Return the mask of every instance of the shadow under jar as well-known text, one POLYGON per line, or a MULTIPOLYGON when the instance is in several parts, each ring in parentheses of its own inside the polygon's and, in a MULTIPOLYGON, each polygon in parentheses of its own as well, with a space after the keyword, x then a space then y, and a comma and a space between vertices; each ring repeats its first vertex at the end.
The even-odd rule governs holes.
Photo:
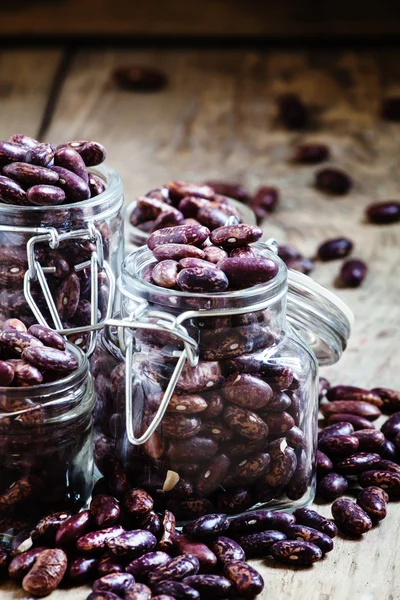
POLYGON ((315 463, 317 428, 318 364, 332 364, 340 358, 350 333, 352 314, 338 298, 302 274, 288 271, 282 261, 261 242, 251 245, 259 257, 273 259, 279 267, 275 279, 246 289, 220 293, 200 294, 163 289, 142 278, 154 260, 152 253, 143 247, 125 258, 119 283, 123 320, 113 320, 99 338, 92 362, 97 398, 95 425, 95 461, 100 471, 106 454, 116 454, 124 464, 133 485, 147 489, 155 494, 157 509, 169 508, 182 521, 215 511, 237 514, 252 508, 293 509, 311 502, 315 489, 315 463), (134 328, 120 327, 123 321, 134 328))
MULTIPOLYGON (((17 318, 23 321, 27 327, 36 321, 60 331, 87 326, 105 318, 110 311, 113 289, 113 273, 118 273, 123 255, 123 220, 121 214, 123 199, 122 180, 112 168, 103 165, 90 168, 90 172, 97 175, 107 187, 104 192, 85 201, 55 206, 18 206, 0 203, 0 319, 17 318), (52 311, 46 298, 45 287, 54 306, 52 311), (91 308, 97 304, 97 310, 91 308)), ((94 335, 77 331, 68 336, 68 340, 86 350, 93 348, 94 335)))
POLYGON ((88 504, 93 484, 93 412, 95 397, 92 378, 88 370, 88 362, 84 353, 76 346, 67 343, 67 348, 78 360, 78 368, 68 376, 53 382, 27 387, 0 387, 0 534, 13 534, 37 521, 43 516, 52 512, 77 511, 88 504))

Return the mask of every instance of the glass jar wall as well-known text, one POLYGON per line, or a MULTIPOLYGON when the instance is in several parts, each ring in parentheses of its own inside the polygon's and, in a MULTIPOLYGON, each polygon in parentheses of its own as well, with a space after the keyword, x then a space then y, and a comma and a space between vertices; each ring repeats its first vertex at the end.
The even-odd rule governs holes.
POLYGON ((82 350, 68 343, 68 350, 78 358, 78 368, 69 376, 51 383, 27 387, 0 387, 0 533, 13 533, 37 522, 40 517, 55 511, 76 511, 88 504, 93 482, 93 420, 92 415, 95 397, 92 378, 88 371, 88 361, 82 350))
MULTIPOLYGON (((106 188, 104 192, 88 200, 68 205, 50 206, 17 206, 0 203, 0 319, 19 318, 28 326, 38 321, 58 330, 85 326, 106 316, 110 294, 112 273, 118 273, 123 255, 123 223, 121 212, 123 201, 122 182, 117 173, 108 167, 103 165, 89 169, 104 181, 106 188), (49 309, 46 286, 54 304, 53 311, 49 309), (91 314, 94 296, 98 307, 97 314, 91 314)), ((69 336, 70 341, 87 349, 87 334, 76 333, 69 336)))
MULTIPOLYGON (((160 509, 169 508, 183 521, 215 510, 235 514, 254 507, 291 509, 312 501, 315 487, 314 471, 317 429, 317 359, 309 346, 294 328, 302 329, 306 322, 314 335, 315 348, 324 348, 323 362, 330 362, 325 352, 330 352, 331 363, 339 357, 349 333, 349 323, 339 306, 330 305, 329 320, 324 317, 329 300, 303 288, 303 322, 287 318, 286 299, 294 314, 299 308, 299 300, 287 293, 287 271, 283 263, 261 243, 252 246, 259 256, 273 258, 279 266, 278 274, 270 282, 237 291, 206 294, 193 294, 160 288, 146 281, 146 272, 154 259, 151 252, 143 248, 129 255, 124 262, 120 284, 122 317, 134 325, 134 337, 113 334, 112 328, 100 336, 92 363, 97 395, 95 459, 100 470, 104 454, 115 453, 124 464, 133 483, 156 493, 160 509), (314 309, 321 300, 321 314, 314 309), (126 379, 133 385, 126 390, 126 379), (128 340, 128 355, 124 355, 128 340)), ((298 281, 295 294, 301 295, 298 281)))

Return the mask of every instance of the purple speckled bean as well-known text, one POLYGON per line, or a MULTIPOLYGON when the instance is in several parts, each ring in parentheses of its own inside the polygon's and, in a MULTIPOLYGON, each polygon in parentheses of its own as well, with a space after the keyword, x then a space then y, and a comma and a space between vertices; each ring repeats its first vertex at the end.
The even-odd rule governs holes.
POLYGON ((16 581, 22 581, 22 580, 32 567, 36 559, 41 552, 47 549, 46 547, 42 546, 37 546, 39 547, 32 548, 23 553, 19 554, 12 559, 8 567, 8 574, 10 578, 16 581))
POLYGON ((242 547, 235 541, 228 537, 220 536, 213 541, 212 541, 210 546, 212 551, 216 556, 218 561, 222 564, 231 560, 237 560, 244 561, 246 557, 245 553, 242 547))
POLYGON ((265 530, 267 531, 251 533, 246 535, 237 536, 236 540, 243 549, 246 555, 247 559, 252 558, 259 558, 267 556, 271 547, 275 543, 286 539, 286 535, 280 531, 276 530, 265 530))
POLYGON ((22 354, 22 358, 35 366, 39 369, 47 371, 54 371, 65 374, 72 372, 78 367, 78 361, 76 357, 70 353, 59 350, 55 348, 31 346, 25 349, 22 354))
POLYGON ((158 246, 169 243, 178 244, 186 244, 190 245, 201 246, 208 237, 211 232, 206 227, 199 225, 181 225, 183 226, 169 227, 154 232, 150 236, 147 242, 148 247, 152 250, 158 246))
POLYGON ((106 186, 102 179, 99 176, 89 173, 89 182, 88 182, 91 195, 92 198, 97 196, 104 192, 106 190, 106 186))
POLYGON ((150 600, 152 595, 152 591, 149 587, 142 583, 135 583, 125 590, 124 596, 124 600, 150 600))
POLYGON ((168 580, 181 581, 184 577, 197 574, 199 570, 200 566, 199 560, 194 555, 188 554, 180 555, 172 559, 169 563, 158 567, 149 574, 149 582, 151 585, 155 585, 164 580, 168 580))
POLYGON ((23 205, 27 205, 29 204, 25 190, 16 182, 8 177, 0 175, 0 201, 7 204, 23 205))
POLYGON ((166 553, 161 551, 156 551, 152 552, 146 553, 132 561, 126 566, 126 571, 139 578, 145 578, 150 573, 160 566, 165 565, 171 562, 172 558, 166 553))
POLYGON ((218 267, 227 275, 230 285, 236 287, 248 287, 268 281, 275 277, 278 271, 278 266, 273 259, 266 258, 228 258, 224 259, 218 263, 218 267))
POLYGON ((256 242, 262 235, 262 231, 259 227, 252 225, 238 224, 236 225, 226 225, 213 230, 210 235, 210 239, 213 244, 217 246, 221 246, 231 248, 242 246, 246 246, 251 243, 256 242))
POLYGON ((199 591, 201 595, 203 594, 211 598, 216 598, 225 597, 231 593, 232 583, 226 578, 219 575, 208 575, 203 574, 199 575, 193 575, 184 578, 183 583, 188 585, 199 591))
POLYGON ((57 146, 57 150, 66 147, 71 148, 80 154, 85 163, 87 167, 100 165, 105 160, 106 156, 106 151, 104 147, 99 143, 94 141, 80 140, 78 141, 73 141, 61 144, 62 145, 57 146))
POLYGON ((182 582, 165 580, 160 582, 154 586, 153 591, 155 593, 157 598, 173 598, 176 600, 200 600, 200 593, 196 590, 190 586, 182 582))
POLYGON ((186 534, 201 538, 207 538, 221 534, 229 528, 229 520, 227 515, 214 513, 202 516, 184 525, 183 532, 186 534))
POLYGON ((157 539, 151 532, 144 530, 137 529, 122 533, 118 536, 108 540, 106 544, 113 554, 124 557, 131 560, 145 553, 153 550, 157 543, 157 539))
POLYGON ((29 347, 42 347, 43 343, 34 336, 27 333, 22 332, 15 329, 9 329, 0 333, 0 341, 3 346, 17 355, 22 355, 23 350, 29 347))
POLYGON ((56 307, 61 319, 67 320, 73 318, 76 312, 80 298, 80 279, 76 273, 70 273, 62 282, 56 293, 55 299, 56 307))
POLYGON ((63 167, 74 173, 80 177, 87 185, 89 181, 89 176, 86 167, 85 163, 79 153, 73 149, 69 147, 64 147, 56 150, 54 157, 54 164, 57 166, 63 167))
POLYGON ((14 369, 12 365, 7 362, 0 360, 0 387, 6 386, 5 387, 9 386, 12 382, 14 378, 14 369))
POLYGON ((174 260, 162 260, 156 264, 153 268, 151 275, 154 282, 158 285, 165 288, 172 288, 176 285, 178 276, 179 268, 178 263, 174 260))
POLYGON ((43 184, 38 184, 40 185, 35 185, 29 188, 26 193, 28 201, 35 205, 40 205, 38 206, 47 205, 49 206, 54 205, 58 205, 63 203, 66 197, 65 192, 61 189, 55 186, 43 184))
POLYGON ((161 245, 154 248, 153 253, 154 257, 159 261, 162 261, 167 259, 179 261, 180 259, 193 257, 192 258, 205 259, 205 251, 197 247, 186 244, 165 243, 161 245))
POLYGON ((216 264, 225 258, 229 257, 228 256, 225 250, 216 246, 209 246, 204 249, 204 258, 208 261, 212 263, 216 264))
POLYGON ((97 495, 92 500, 90 506, 90 511, 98 527, 101 528, 109 527, 115 524, 119 518, 120 514, 120 508, 118 502, 114 497, 106 495, 97 495))
POLYGON ((229 286, 229 282, 224 272, 214 266, 206 266, 187 268, 182 269, 178 275, 176 280, 177 284, 183 291, 188 292, 202 293, 219 292, 226 290, 229 286))
POLYGON ((93 591, 109 591, 114 592, 118 594, 123 593, 133 584, 135 583, 134 577, 129 573, 111 573, 94 581, 92 587, 93 591))
POLYGON ((29 164, 22 162, 15 162, 3 167, 3 172, 6 176, 11 178, 18 182, 19 184, 30 187, 39 184, 45 184, 50 185, 57 184, 59 180, 59 175, 52 170, 45 167, 29 164))
POLYGON ((307 541, 299 540, 284 540, 273 545, 271 549, 271 553, 274 559, 285 564, 302 565, 310 565, 318 560, 322 559, 322 550, 317 545, 307 541))
POLYGON ((64 339, 61 335, 54 331, 42 325, 38 324, 34 324, 28 329, 28 333, 36 338, 42 342, 46 346, 55 348, 61 350, 65 350, 66 344, 64 339))
POLYGON ((372 521, 366 512, 358 505, 350 499, 338 499, 333 504, 331 508, 333 516, 338 527, 346 533, 354 535, 361 535, 372 529, 372 521))
POLYGON ((40 384, 43 380, 43 376, 41 372, 34 366, 28 362, 24 360, 18 359, 9 359, 7 362, 14 372, 13 382, 14 386, 26 387, 40 384))
POLYGON ((124 529, 119 525, 115 525, 115 526, 95 531, 91 531, 79 537, 76 543, 77 550, 84 553, 97 555, 99 552, 107 550, 107 543, 112 540, 113 537, 117 537, 124 533, 124 529))
POLYGON ((305 525, 309 527, 314 528, 325 533, 330 537, 333 538, 337 535, 338 531, 336 526, 334 522, 320 515, 315 511, 311 509, 307 508, 299 508, 294 511, 293 515, 297 524, 305 525))
POLYGON ((24 161, 27 151, 27 147, 19 142, 17 144, 15 140, 11 140, 7 141, 0 141, 0 165, 6 165, 13 162, 24 161))
POLYGON ((25 159, 26 162, 35 165, 46 167, 53 161, 55 149, 53 145, 43 142, 36 145, 28 150, 25 159))
POLYGON ((80 177, 71 171, 63 167, 55 166, 51 168, 58 176, 58 184, 64 191, 66 195, 67 201, 74 202, 84 201, 90 197, 90 190, 88 184, 80 177))
POLYGON ((232 560, 224 563, 224 574, 233 584, 233 592, 239 596, 250 597, 260 594, 264 587, 264 581, 260 574, 252 567, 246 563, 236 560, 232 560))
POLYGON ((318 546, 322 551, 324 553, 330 552, 333 548, 333 542, 331 537, 324 533, 318 530, 304 525, 295 524, 288 527, 287 531, 287 535, 289 539, 303 540, 314 544, 318 546))

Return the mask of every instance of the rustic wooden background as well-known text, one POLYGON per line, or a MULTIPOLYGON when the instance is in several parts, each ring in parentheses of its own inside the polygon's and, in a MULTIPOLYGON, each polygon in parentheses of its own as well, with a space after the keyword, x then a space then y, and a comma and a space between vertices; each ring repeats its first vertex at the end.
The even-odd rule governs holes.
POLYGON ((107 36, 139 38, 151 36, 164 36, 168 38, 202 36, 221 38, 236 36, 243 37, 262 37, 268 39, 283 38, 335 38, 339 36, 355 38, 366 36, 382 39, 388 35, 397 35, 400 31, 397 0, 387 0, 380 2, 373 0, 336 0, 332 2, 317 0, 286 0, 282 2, 270 0, 159 0, 44 0, 6 0, 0 3, 0 35, 49 37, 68 36, 107 36))
MULTIPOLYGON (((75 47, 73 52, 57 48, 0 51, 0 138, 6 138, 13 132, 23 132, 57 142, 70 139, 98 139, 109 149, 109 161, 123 176, 127 200, 172 178, 201 180, 217 178, 241 181, 253 191, 261 182, 279 186, 282 196, 280 208, 264 225, 266 235, 294 244, 310 257, 319 243, 331 236, 346 235, 355 242, 354 256, 366 259, 370 274, 362 287, 356 290, 336 290, 355 312, 356 322, 349 346, 339 364, 322 370, 334 383, 400 388, 400 224, 378 227, 364 222, 364 207, 373 201, 400 197, 400 125, 381 121, 380 106, 383 96, 400 91, 400 50, 392 47, 379 50, 236 50, 113 49, 97 50, 75 47), (348 171, 354 179, 355 186, 349 195, 336 199, 317 192, 312 185, 315 167, 292 166, 290 156, 297 142, 316 139, 330 144, 333 155, 331 163, 348 171), (166 90, 155 94, 135 93, 119 90, 109 78, 112 67, 132 63, 155 65, 165 70, 171 82, 166 90), (274 96, 285 91, 297 91, 312 109, 313 121, 309 131, 300 134, 286 131, 276 120, 274 96)), ((398 530, 400 507, 392 503, 386 520, 359 541, 338 539, 333 552, 310 569, 281 568, 268 561, 256 561, 267 582, 263 598, 326 600, 393 600, 400 597, 400 568, 398 558, 398 530)), ((341 261, 316 266, 314 278, 331 289, 341 261)), ((85 598, 89 591, 83 589, 53 593, 52 600, 85 598)), ((8 584, 0 588, 0 597, 8 600, 24 597, 21 591, 8 584)), ((318 508, 329 515, 329 505, 318 508)))

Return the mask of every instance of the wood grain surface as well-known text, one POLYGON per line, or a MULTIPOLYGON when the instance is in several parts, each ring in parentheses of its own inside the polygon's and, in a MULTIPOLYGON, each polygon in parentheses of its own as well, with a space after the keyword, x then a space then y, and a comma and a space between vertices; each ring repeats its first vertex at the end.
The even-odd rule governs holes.
MULTIPOLYGON (((131 50, 77 51, 65 79, 46 136, 50 141, 91 138, 101 141, 109 149, 109 161, 123 176, 127 201, 173 178, 201 181, 212 178, 240 181, 254 191, 260 183, 276 185, 281 191, 280 209, 263 225, 266 235, 294 245, 311 257, 321 241, 343 234, 355 241, 353 256, 365 259, 369 266, 368 278, 360 289, 336 290, 332 284, 342 261, 317 265, 313 277, 343 298, 355 313, 356 321, 349 346, 338 364, 321 370, 333 382, 371 387, 384 386, 400 389, 400 357, 398 340, 400 333, 400 225, 376 226, 364 222, 364 209, 371 201, 400 198, 399 156, 400 152, 400 124, 383 122, 378 114, 383 96, 400 91, 400 50, 288 52, 280 51, 135 51, 131 50), (328 142, 333 154, 330 164, 344 168, 354 179, 354 189, 345 197, 328 197, 313 189, 314 167, 295 166, 289 161, 295 145, 308 139, 328 142), (165 91, 154 94, 137 94, 118 89, 111 80, 110 71, 115 65, 141 63, 159 66, 167 72, 171 82, 165 91), (312 125, 306 133, 287 132, 276 120, 274 97, 284 91, 297 91, 312 109, 312 125)), ((400 597, 400 572, 397 544, 400 509, 398 503, 390 503, 387 519, 358 541, 337 538, 334 551, 310 569, 282 568, 269 561, 255 561, 267 583, 261 599, 311 600, 394 600, 400 597)), ((14 128, 33 133, 41 120, 39 106, 43 106, 51 74, 33 96, 32 111, 13 112, 14 128)), ((86 598, 87 588, 55 592, 50 600, 86 598)), ((25 596, 8 583, 0 588, 0 597, 9 600, 25 596)), ((10 134, 9 123, 0 110, 0 137, 10 134)), ((24 91, 16 89, 13 104, 24 105, 24 91)), ((329 504, 317 508, 329 516, 329 504)), ((30 89, 28 68, 25 89, 30 89)))
POLYGON ((392 0, 378 3, 374 0, 337 0, 333 2, 320 2, 316 0, 287 0, 283 2, 267 2, 263 0, 204 0, 200 3, 193 0, 112 0, 60 0, 54 3, 47 0, 20 0, 16 2, 11 1, 0 3, 0 35, 13 36, 99 36, 130 36, 134 39, 155 36, 168 38, 197 36, 218 38, 235 36, 272 38, 314 38, 323 39, 341 36, 360 37, 367 35, 381 40, 385 35, 398 34, 400 29, 398 18, 398 1, 392 0))

